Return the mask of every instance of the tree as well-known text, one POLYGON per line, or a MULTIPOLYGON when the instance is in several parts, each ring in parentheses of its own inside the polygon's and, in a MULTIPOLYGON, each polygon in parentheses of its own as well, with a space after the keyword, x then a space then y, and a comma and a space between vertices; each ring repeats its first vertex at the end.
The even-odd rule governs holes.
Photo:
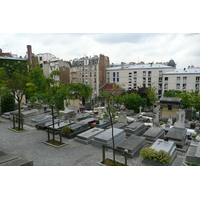
POLYGON ((150 86, 152 87, 149 87, 145 89, 145 93, 147 94, 147 97, 152 105, 154 103, 158 100, 158 96, 157 89, 155 86, 150 86))
POLYGON ((145 98, 141 98, 138 94, 132 93, 131 94, 127 94, 123 96, 123 101, 126 108, 130 110, 134 110, 137 114, 139 112, 139 108, 140 106, 144 107, 146 104, 146 100, 145 98))
POLYGON ((15 109, 15 100, 12 94, 8 92, 8 93, 3 95, 1 99, 1 113, 12 111, 15 109))
POLYGON ((26 85, 29 79, 28 74, 28 70, 23 68, 12 70, 12 74, 8 69, 2 68, 0 68, 1 90, 4 92, 10 92, 18 103, 18 130, 20 130, 21 122, 21 111, 20 109, 22 100, 27 90, 27 86, 26 85))
MULTIPOLYGON (((36 101, 40 102, 42 104, 48 104, 51 109, 52 119, 53 128, 54 130, 55 125, 54 120, 54 109, 58 110, 57 111, 57 112, 64 107, 64 100, 66 99, 67 91, 67 87, 59 81, 54 80, 54 76, 59 76, 61 72, 57 71, 53 71, 50 75, 49 77, 45 77, 42 71, 42 69, 38 68, 34 68, 30 73, 30 81, 27 85, 29 86, 29 91, 28 89, 29 95, 32 98, 28 99, 33 103, 36 101)), ((55 139, 55 135, 53 130, 53 144, 54 144, 55 139)))
POLYGON ((108 113, 111 124, 112 134, 112 138, 113 154, 113 160, 115 166, 115 150, 114 152, 115 147, 114 134, 113 124, 113 120, 115 117, 115 110, 113 105, 115 97, 113 93, 110 93, 100 92, 101 99, 102 97, 105 101, 106 105, 106 109, 108 113))

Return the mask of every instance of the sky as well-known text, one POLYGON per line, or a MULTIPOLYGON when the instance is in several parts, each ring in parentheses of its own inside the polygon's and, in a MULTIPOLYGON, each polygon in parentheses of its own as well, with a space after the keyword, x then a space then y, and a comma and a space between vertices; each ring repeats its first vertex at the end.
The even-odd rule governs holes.
POLYGON ((20 56, 24 57, 27 50, 26 46, 31 44, 33 53, 37 54, 40 53, 52 53, 58 58, 69 61, 75 58, 79 58, 85 56, 90 56, 104 54, 110 58, 110 63, 133 62, 137 62, 144 61, 145 63, 152 62, 166 62, 172 59, 177 63, 177 68, 184 68, 193 65, 196 67, 200 67, 200 33, 7 33, 0 33, 0 48, 2 48, 4 52, 11 52, 20 56))
POLYGON ((31 45, 34 54, 43 53, 53 53, 57 58, 69 61, 75 58, 104 54, 110 58, 110 63, 133 62, 167 62, 172 58, 177 65, 177 68, 183 68, 193 65, 200 68, 200 34, 198 1, 194 0, 186 1, 176 1, 172 0, 164 1, 154 0, 150 1, 144 0, 136 1, 124 0, 123 2, 108 0, 101 0, 101 3, 90 0, 81 1, 81 0, 68 1, 58 0, 54 2, 34 0, 34 4, 28 5, 25 0, 11 0, 0 3, 2 8, 10 6, 9 13, 6 9, 2 9, 0 14, 1 18, 0 35, 0 47, 5 52, 11 52, 20 56, 24 57, 27 51, 26 45, 31 45))

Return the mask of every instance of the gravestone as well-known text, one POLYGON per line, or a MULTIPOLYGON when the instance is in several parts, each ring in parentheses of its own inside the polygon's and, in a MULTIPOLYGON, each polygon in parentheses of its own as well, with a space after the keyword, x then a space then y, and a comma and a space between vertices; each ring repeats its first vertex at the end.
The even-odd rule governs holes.
POLYGON ((192 141, 190 145, 186 154, 186 159, 184 159, 188 162, 195 163, 199 165, 200 165, 200 143, 198 142, 194 142, 192 141))
POLYGON ((132 158, 134 157, 139 153, 141 149, 146 147, 147 146, 147 142, 144 137, 140 136, 133 135, 131 136, 124 141, 117 145, 116 148, 122 151, 126 151, 128 155, 128 157, 132 158))
POLYGON ((145 137, 147 141, 151 143, 156 141, 158 138, 163 138, 164 136, 164 132, 165 134, 164 130, 160 127, 154 127, 154 126, 150 128, 143 134, 143 137, 145 137))
POLYGON ((178 122, 177 120, 174 124, 174 127, 170 128, 168 132, 165 137, 165 139, 169 140, 174 141, 174 142, 177 146, 179 148, 183 148, 186 143, 187 137, 187 129, 186 131, 184 120, 185 122, 185 111, 180 109, 177 113, 179 115, 178 122))
POLYGON ((173 122, 172 117, 170 115, 167 121, 167 125, 168 127, 172 126, 173 122))
POLYGON ((124 129, 124 130, 127 136, 131 136, 133 134, 140 136, 144 133, 145 133, 146 129, 146 127, 143 123, 139 122, 134 122, 130 124, 124 129))
POLYGON ((177 112, 178 116, 178 122, 177 120, 174 124, 174 127, 179 128, 185 128, 185 110, 178 109, 180 110, 177 112))
POLYGON ((101 120, 98 120, 97 123, 97 127, 104 129, 109 127, 110 125, 111 127, 111 123, 109 119, 105 119, 101 120))
MULTIPOLYGON (((168 153, 169 153, 169 154, 172 158, 170 162, 171 163, 166 164, 168 165, 172 165, 173 162, 177 156, 176 147, 175 143, 172 141, 166 141, 162 139, 158 139, 153 143, 154 144, 150 147, 156 150, 157 151, 163 150, 164 151, 168 153)), ((151 163, 155 163, 155 165, 162 165, 164 164, 160 164, 151 160, 149 160, 148 162, 147 160, 147 164, 149 162, 151 163)))
POLYGON ((127 117, 125 113, 124 112, 120 112, 119 114, 118 121, 120 123, 124 123, 125 125, 129 124, 127 122, 127 117))
POLYGON ((34 126, 38 123, 50 121, 52 120, 52 116, 51 115, 47 115, 43 114, 34 118, 29 121, 27 121, 27 125, 32 127, 36 127, 34 126))
POLYGON ((142 107, 140 105, 139 110, 140 110, 139 113, 141 114, 142 107))
POLYGON ((154 124, 155 126, 159 126, 159 108, 157 107, 154 109, 156 113, 155 112, 154 124))
POLYGON ((112 126, 115 128, 122 129, 124 129, 127 125, 123 123, 118 123, 120 122, 116 123, 112 126))
POLYGON ((93 129, 89 129, 89 130, 79 134, 74 140, 85 144, 90 144, 92 139, 95 138, 93 137, 104 131, 104 129, 98 128, 91 128, 93 129))
MULTIPOLYGON (((109 129, 99 134, 92 139, 91 144, 98 147, 102 147, 103 144, 109 146, 109 147, 113 147, 112 136, 112 128, 109 129)), ((113 129, 114 133, 113 132, 114 138, 115 146, 120 143, 124 141, 126 139, 126 135, 122 129, 119 129, 115 128, 113 129)))

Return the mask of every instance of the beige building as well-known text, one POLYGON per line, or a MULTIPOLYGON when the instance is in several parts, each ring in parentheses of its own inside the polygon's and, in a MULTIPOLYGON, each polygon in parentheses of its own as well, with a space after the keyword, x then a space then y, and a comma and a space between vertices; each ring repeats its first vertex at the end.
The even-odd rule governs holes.
POLYGON ((157 64, 151 63, 146 64, 142 63, 137 63, 139 64, 132 63, 128 64, 122 63, 118 65, 116 65, 112 64, 106 71, 106 79, 107 83, 115 83, 121 85, 125 88, 125 90, 137 89, 139 87, 147 87, 154 86, 157 88, 158 92, 158 97, 162 97, 163 79, 163 73, 165 73, 173 70, 176 68, 173 60, 172 60, 167 63, 163 64, 164 63, 155 63, 157 64))
POLYGON ((175 69, 172 71, 167 72, 163 73, 163 91, 174 90, 187 91, 191 91, 191 90, 195 91, 196 90, 200 90, 200 68, 190 67, 182 69, 175 69))
POLYGON ((108 57, 101 54, 98 56, 96 55, 92 57, 86 57, 88 56, 79 59, 75 59, 71 61, 71 83, 78 83, 89 84, 93 89, 92 99, 99 95, 99 88, 105 84, 106 82, 106 70, 109 66, 109 57, 108 57))

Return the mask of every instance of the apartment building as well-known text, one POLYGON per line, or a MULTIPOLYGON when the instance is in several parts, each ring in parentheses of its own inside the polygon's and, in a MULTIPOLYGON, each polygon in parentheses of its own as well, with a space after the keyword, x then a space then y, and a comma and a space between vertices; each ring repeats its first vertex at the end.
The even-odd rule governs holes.
POLYGON ((155 86, 158 90, 158 95, 159 99, 162 95, 163 91, 163 73, 165 73, 174 70, 176 67, 175 61, 171 60, 169 62, 162 64, 164 63, 150 63, 146 64, 142 62, 140 63, 128 63, 130 64, 122 63, 117 65, 113 64, 106 70, 106 79, 107 83, 115 83, 121 85, 125 88, 125 90, 137 89, 139 87, 146 87, 155 86))
POLYGON ((84 57, 77 59, 77 58, 71 61, 71 83, 80 83, 89 84, 93 89, 92 99, 93 99, 97 96, 99 96, 99 88, 105 84, 106 82, 106 70, 109 66, 109 57, 108 57, 101 54, 98 56, 96 55, 92 57, 84 57))
POLYGON ((52 59, 56 59, 56 56, 50 53, 40 53, 36 55, 38 57, 38 61, 41 68, 43 68, 45 63, 47 63, 52 59))
POLYGON ((180 69, 175 69, 172 71, 167 72, 163 73, 163 90, 164 92, 170 90, 190 91, 193 90, 193 91, 198 90, 200 90, 200 68, 196 68, 192 66, 193 67, 188 66, 188 68, 180 69))

